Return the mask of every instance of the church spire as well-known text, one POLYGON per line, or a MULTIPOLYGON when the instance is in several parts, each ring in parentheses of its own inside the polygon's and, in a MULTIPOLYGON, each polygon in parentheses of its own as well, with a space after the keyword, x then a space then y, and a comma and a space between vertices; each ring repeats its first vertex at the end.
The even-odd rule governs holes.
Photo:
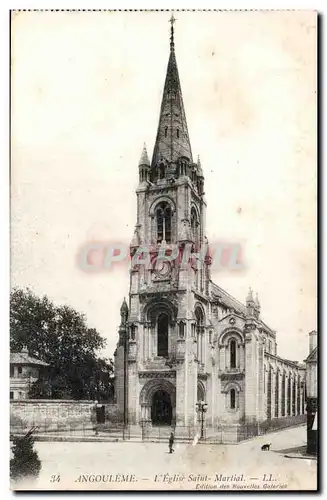
POLYGON ((146 146, 146 145, 144 142, 143 148, 140 159, 139 163, 139 167, 144 166, 150 166, 150 163, 148 157, 146 146))
POLYGON ((141 183, 150 181, 149 180, 150 163, 149 160, 145 143, 144 144, 142 152, 139 163, 139 182, 141 183))
POLYGON ((174 28, 175 19, 173 15, 170 20, 171 27, 170 30, 170 52, 166 75, 158 127, 156 140, 152 160, 152 169, 156 168, 161 162, 166 166, 176 162, 179 157, 185 157, 191 162, 193 162, 191 148, 189 138, 180 82, 179 77, 175 53, 174 28))

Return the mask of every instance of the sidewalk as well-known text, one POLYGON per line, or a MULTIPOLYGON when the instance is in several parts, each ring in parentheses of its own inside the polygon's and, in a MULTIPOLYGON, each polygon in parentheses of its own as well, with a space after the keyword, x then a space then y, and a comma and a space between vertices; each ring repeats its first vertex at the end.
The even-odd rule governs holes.
POLYGON ((306 446, 302 446, 300 447, 296 447, 279 451, 279 453, 283 453, 286 458, 306 459, 307 460, 317 460, 317 455, 307 454, 307 450, 306 446))

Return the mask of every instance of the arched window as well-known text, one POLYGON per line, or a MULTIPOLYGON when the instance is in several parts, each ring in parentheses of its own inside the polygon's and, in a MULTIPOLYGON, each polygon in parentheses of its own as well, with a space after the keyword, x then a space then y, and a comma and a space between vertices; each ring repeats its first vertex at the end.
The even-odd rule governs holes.
POLYGON ((130 332, 131 340, 135 340, 136 334, 136 325, 132 324, 130 328, 130 332))
POLYGON ((231 409, 235 409, 236 407, 236 393, 235 389, 232 388, 230 391, 230 407, 231 409))
POLYGON ((180 136, 180 132, 179 128, 177 128, 176 133, 176 137, 179 138, 180 136))
POLYGON ((159 315, 157 325, 157 354, 158 356, 167 357, 168 355, 168 328, 169 322, 168 315, 163 313, 159 315))
POLYGON ((236 341, 232 339, 230 342, 230 368, 236 368, 236 341))
POLYGON ((157 242, 160 243, 164 240, 168 243, 172 242, 171 241, 171 210, 170 206, 167 202, 163 202, 158 206, 156 210, 157 222, 157 242))
POLYGON ((203 363, 204 353, 203 342, 204 320, 204 316, 201 308, 197 307, 195 311, 196 321, 197 346, 197 358, 200 363, 203 363))
POLYGON ((180 338, 184 338, 185 334, 185 325, 183 321, 182 320, 179 324, 179 336, 180 338))
POLYGON ((163 162, 161 162, 159 166, 159 179, 161 179, 165 178, 165 166, 163 162))
POLYGON ((191 212, 191 231, 194 241, 197 241, 198 239, 198 224, 197 215, 196 211, 194 207, 192 207, 191 212))
POLYGON ((288 378, 287 391, 287 415, 290 416, 291 414, 291 379, 289 374, 288 378))
POLYGON ((168 128, 169 127, 165 126, 164 131, 165 138, 167 138, 168 132, 168 128))

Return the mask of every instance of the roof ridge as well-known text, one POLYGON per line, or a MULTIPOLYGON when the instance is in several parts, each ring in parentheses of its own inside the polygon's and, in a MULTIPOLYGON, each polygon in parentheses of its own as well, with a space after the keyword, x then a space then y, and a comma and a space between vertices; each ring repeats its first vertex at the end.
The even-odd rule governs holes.
POLYGON ((210 280, 212 284, 216 287, 221 291, 227 295, 228 297, 232 299, 244 308, 246 307, 245 304, 244 304, 228 292, 224 289, 215 283, 211 280, 210 280))

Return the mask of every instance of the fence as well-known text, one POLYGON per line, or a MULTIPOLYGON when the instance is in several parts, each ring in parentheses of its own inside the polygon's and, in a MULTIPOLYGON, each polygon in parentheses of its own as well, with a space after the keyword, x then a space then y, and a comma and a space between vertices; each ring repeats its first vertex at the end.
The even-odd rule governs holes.
POLYGON ((20 436, 26 434, 30 429, 34 429, 33 433, 36 439, 52 440, 50 438, 59 438, 63 440, 66 438, 90 438, 94 437, 105 440, 117 441, 120 440, 130 439, 130 428, 119 424, 113 424, 108 422, 101 424, 79 421, 72 423, 57 421, 58 422, 44 420, 42 423, 26 422, 19 422, 16 420, 15 422, 11 422, 10 431, 11 436, 20 436))
MULTIPOLYGON (((194 440, 199 440, 201 435, 201 431, 197 428, 193 426, 178 426, 177 428, 173 426, 153 426, 146 423, 141 423, 141 437, 143 441, 152 442, 168 442, 171 432, 174 432, 175 438, 176 439, 185 441, 190 442, 194 440)), ((204 439, 205 437, 205 428, 204 430, 204 439)))
POLYGON ((221 424, 214 427, 204 427, 202 436, 201 425, 172 427, 168 426, 153 426, 146 422, 140 425, 126 426, 119 421, 119 415, 115 418, 107 419, 110 413, 106 412, 104 422, 99 423, 92 416, 90 403, 53 402, 44 406, 44 402, 39 402, 39 409, 31 411, 33 405, 22 406, 22 403, 11 405, 11 410, 10 429, 11 435, 22 435, 35 426, 35 437, 42 439, 50 439, 55 437, 60 439, 71 438, 95 437, 99 439, 114 441, 132 439, 142 440, 146 442, 168 442, 170 433, 174 431, 175 439, 184 442, 194 442, 215 444, 234 443, 260 435, 296 425, 306 423, 306 415, 291 416, 268 420, 259 424, 244 423, 230 424, 221 424))
POLYGON ((257 423, 253 424, 249 423, 245 423, 238 426, 237 435, 237 441, 241 441, 249 438, 284 429, 290 427, 303 424, 306 422, 306 414, 300 414, 302 415, 290 416, 267 420, 261 423, 257 423))

